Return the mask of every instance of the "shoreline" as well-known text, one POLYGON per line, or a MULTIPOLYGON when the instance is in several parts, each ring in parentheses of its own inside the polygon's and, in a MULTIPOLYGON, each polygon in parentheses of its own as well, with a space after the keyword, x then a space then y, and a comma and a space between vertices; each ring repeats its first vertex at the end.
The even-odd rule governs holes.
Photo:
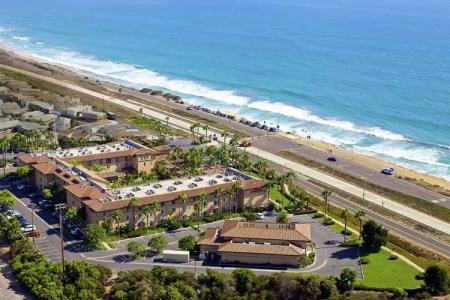
MULTIPOLYGON (((162 106, 170 107, 175 109, 184 110, 190 104, 186 101, 184 105, 177 104, 174 106, 172 102, 168 102, 161 97, 141 93, 135 88, 108 81, 89 72, 65 66, 36 57, 31 54, 0 44, 0 62, 12 66, 23 69, 40 73, 67 81, 74 81, 91 89, 95 86, 103 90, 114 93, 119 93, 119 88, 130 94, 138 94, 134 96, 144 99, 142 101, 158 103, 162 106)), ((450 193, 450 182, 443 178, 406 168, 390 162, 384 161, 378 158, 362 154, 345 149, 338 146, 318 140, 313 140, 307 139, 302 136, 279 131, 279 135, 289 139, 304 146, 328 153, 332 152, 333 154, 369 168, 378 173, 383 168, 391 166, 395 168, 396 176, 434 192, 440 192, 450 193)), ((217 116, 217 123, 222 124, 225 126, 229 125, 227 120, 217 116)), ((198 115, 197 111, 189 111, 189 114, 198 115)))

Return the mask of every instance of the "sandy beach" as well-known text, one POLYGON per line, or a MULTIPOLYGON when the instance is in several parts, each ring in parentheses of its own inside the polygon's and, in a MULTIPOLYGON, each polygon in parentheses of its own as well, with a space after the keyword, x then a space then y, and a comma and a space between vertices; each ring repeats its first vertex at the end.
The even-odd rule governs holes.
MULTIPOLYGON (((172 112, 176 112, 185 109, 188 104, 186 103, 182 105, 167 101, 162 97, 142 93, 136 90, 94 78, 94 74, 88 74, 79 70, 71 70, 68 68, 40 60, 25 53, 19 53, 0 45, 0 64, 7 65, 76 84, 89 89, 123 98, 130 97, 143 101, 156 106, 161 109, 166 109, 172 112)), ((389 167, 393 167, 396 172, 396 176, 426 188, 434 192, 440 192, 443 194, 450 194, 450 182, 438 177, 422 173, 409 169, 372 157, 352 152, 328 143, 311 139, 307 139, 297 135, 280 132, 279 134, 304 146, 335 155, 343 158, 356 164, 365 166, 373 170, 374 173, 378 173, 382 168, 389 167)), ((189 111, 189 115, 207 118, 214 122, 251 135, 261 134, 261 131, 253 131, 250 127, 234 122, 230 122, 226 119, 210 114, 206 114, 200 111, 189 111)))

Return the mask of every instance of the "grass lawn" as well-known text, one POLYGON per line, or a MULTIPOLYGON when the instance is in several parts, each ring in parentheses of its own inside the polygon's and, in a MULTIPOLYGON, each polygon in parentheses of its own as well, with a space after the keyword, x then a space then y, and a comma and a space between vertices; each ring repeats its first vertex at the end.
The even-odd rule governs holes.
POLYGON ((289 199, 286 198, 288 197, 283 197, 280 191, 280 186, 276 185, 271 190, 269 195, 271 199, 281 204, 282 203, 283 203, 283 207, 286 207, 289 203, 289 199), (283 201, 283 202, 280 201, 284 200, 283 201))
POLYGON ((399 259, 395 260, 389 260, 390 255, 387 251, 383 250, 377 253, 369 253, 360 248, 360 256, 369 259, 369 263, 364 265, 363 264, 364 279, 357 281, 360 283, 370 287, 388 287, 411 288, 418 288, 424 281, 414 279, 419 272, 416 269, 407 264, 403 261, 399 259))

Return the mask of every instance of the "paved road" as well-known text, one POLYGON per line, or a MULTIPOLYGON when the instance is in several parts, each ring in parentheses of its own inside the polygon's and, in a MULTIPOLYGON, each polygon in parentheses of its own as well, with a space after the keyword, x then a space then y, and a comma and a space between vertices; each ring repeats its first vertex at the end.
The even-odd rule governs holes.
MULTIPOLYGON (((347 267, 355 270, 360 277, 361 275, 361 269, 358 263, 358 254, 356 248, 347 248, 339 247, 339 243, 343 241, 343 236, 322 225, 318 220, 312 219, 310 216, 304 215, 302 216, 293 216, 291 221, 311 224, 312 235, 316 244, 316 260, 314 264, 303 269, 291 268, 278 268, 278 269, 249 266, 247 266, 258 274, 269 274, 282 271, 293 272, 318 273, 320 274, 338 276, 343 268, 347 267)), ((173 267, 180 271, 188 271, 201 273, 206 271, 207 268, 232 272, 236 267, 211 265, 200 261, 183 264, 169 263, 160 262, 161 256, 155 257, 151 256, 135 261, 130 261, 128 252, 126 249, 127 244, 132 240, 140 241, 146 244, 154 236, 144 236, 117 242, 117 249, 111 250, 94 251, 84 253, 84 259, 107 266, 116 272, 123 270, 127 270, 139 267, 140 268, 150 269, 156 265, 160 265, 173 267)), ((169 249, 178 250, 178 240, 186 236, 193 235, 197 235, 197 231, 193 229, 183 229, 173 233, 163 233, 169 243, 169 249)), ((219 227, 223 221, 200 225, 202 230, 209 227, 219 227)), ((274 218, 267 218, 262 221, 275 221, 274 218)))
POLYGON ((431 191, 407 181, 398 178, 394 176, 389 176, 381 174, 381 172, 374 172, 374 170, 366 166, 340 156, 334 153, 332 154, 303 145, 293 140, 280 136, 274 136, 255 138, 252 141, 253 146, 276 155, 280 151, 286 150, 298 154, 298 155, 340 171, 351 175, 357 178, 362 178, 369 183, 371 183, 388 188, 392 190, 433 202, 438 203, 443 206, 450 208, 450 198, 431 191), (331 162, 326 159, 331 156, 337 158, 337 162, 331 162))

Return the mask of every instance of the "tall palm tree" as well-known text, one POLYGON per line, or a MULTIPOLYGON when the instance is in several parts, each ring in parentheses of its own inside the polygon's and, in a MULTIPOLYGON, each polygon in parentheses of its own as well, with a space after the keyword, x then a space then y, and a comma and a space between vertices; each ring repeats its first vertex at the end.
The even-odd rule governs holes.
POLYGON ((159 175, 163 176, 163 179, 166 179, 168 171, 168 168, 166 162, 163 160, 160 161, 159 160, 156 166, 157 171, 159 175))
POLYGON ((228 211, 232 211, 232 203, 231 199, 232 200, 234 196, 234 192, 231 188, 227 190, 226 189, 225 194, 226 201, 228 204, 228 211))
POLYGON ((267 161, 263 160, 260 160, 255 163, 255 167, 258 173, 262 179, 265 179, 266 177, 269 166, 267 161))
POLYGON ((206 193, 202 193, 198 196, 197 201, 194 206, 197 213, 198 227, 199 229, 200 222, 200 218, 202 214, 208 197, 206 193))
POLYGON ((328 197, 333 193, 327 189, 324 189, 321 194, 324 200, 325 208, 325 214, 324 216, 326 220, 328 213, 328 197))
MULTIPOLYGON (((178 200, 183 207, 183 213, 185 210, 185 205, 188 199, 188 197, 186 193, 184 192, 180 192, 182 193, 178 194, 178 200)), ((183 215, 182 211, 181 213, 181 208, 180 206, 179 216, 183 215)))
POLYGON ((345 208, 341 213, 341 218, 345 219, 344 220, 344 243, 346 242, 347 230, 347 220, 350 213, 350 211, 349 210, 345 208))
POLYGON ((206 124, 201 128, 205 131, 206 141, 206 147, 207 147, 209 139, 208 134, 209 125, 207 124, 206 124))
POLYGON ((3 162, 3 173, 6 174, 7 155, 7 150, 9 149, 11 142, 10 138, 7 136, 5 136, 0 138, 0 149, 2 150, 3 162))
POLYGON ((226 149, 226 140, 229 134, 228 130, 225 129, 221 134, 221 137, 223 137, 223 144, 226 149))
POLYGON ((359 239, 363 238, 362 237, 362 223, 364 219, 366 214, 365 213, 362 209, 357 210, 354 215, 359 221, 359 239))
POLYGON ((156 216, 157 212, 161 210, 161 203, 158 201, 156 201, 150 204, 151 208, 152 206, 153 216, 153 222, 156 223, 156 216))
POLYGON ((165 116, 166 124, 167 129, 169 126, 169 119, 171 119, 167 116, 166 118, 165 116))
POLYGON ((144 211, 143 212, 146 218, 146 226, 149 227, 149 220, 150 216, 154 213, 154 209, 152 205, 150 205, 152 204, 148 205, 144 207, 144 211))
POLYGON ((179 159, 183 153, 183 151, 181 147, 177 146, 173 149, 173 153, 175 157, 175 164, 178 164, 179 160, 179 159))
POLYGON ((122 220, 123 216, 123 214, 121 210, 114 210, 111 215, 112 220, 116 222, 117 226, 116 227, 119 238, 120 236, 120 221, 122 220))
POLYGON ((214 193, 215 196, 218 202, 219 206, 219 210, 221 214, 223 214, 224 208, 222 201, 222 196, 223 196, 225 192, 223 188, 217 188, 214 193))
POLYGON ((237 214, 238 200, 238 193, 241 189, 242 191, 243 186, 241 181, 237 181, 232 184, 231 189, 233 191, 234 199, 234 203, 235 211, 237 214))
POLYGON ((136 225, 136 216, 135 209, 140 206, 140 203, 138 198, 134 197, 132 198, 131 198, 129 203, 128 205, 130 209, 132 214, 133 226, 133 230, 135 229, 136 225))
POLYGON ((198 124, 193 124, 190 126, 190 130, 192 137, 192 139, 195 140, 195 129, 197 125, 198 124))
POLYGON ((287 187, 291 188, 293 183, 297 178, 297 173, 291 170, 290 170, 285 173, 285 183, 289 186, 287 187))

